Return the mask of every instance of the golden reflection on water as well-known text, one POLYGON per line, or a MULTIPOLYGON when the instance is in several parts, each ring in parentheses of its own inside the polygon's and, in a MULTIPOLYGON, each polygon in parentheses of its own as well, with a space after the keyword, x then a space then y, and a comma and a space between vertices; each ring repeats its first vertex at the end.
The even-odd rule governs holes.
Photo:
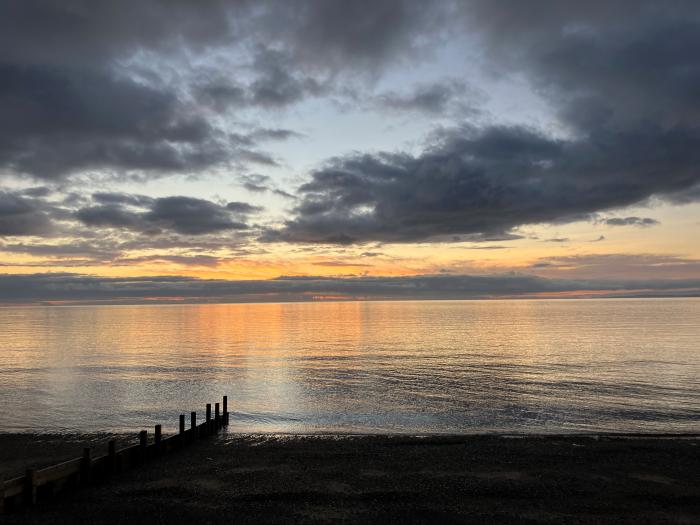
POLYGON ((700 395, 697 390, 700 368, 697 342, 700 335, 700 299, 656 300, 364 302, 156 306, 46 307, 0 309, 0 415, 8 430, 133 430, 156 421, 173 427, 178 414, 196 410, 228 393, 234 415, 233 428, 244 431, 303 431, 472 432, 488 430, 530 431, 611 430, 677 431, 700 430, 700 395))

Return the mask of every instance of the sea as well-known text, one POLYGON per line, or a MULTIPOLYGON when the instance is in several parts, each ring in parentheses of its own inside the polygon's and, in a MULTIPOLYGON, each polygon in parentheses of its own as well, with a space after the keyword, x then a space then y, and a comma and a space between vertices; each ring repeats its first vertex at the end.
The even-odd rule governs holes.
POLYGON ((207 403, 219 402, 227 394, 231 432, 255 433, 452 434, 498 433, 537 434, 623 432, 642 433, 700 433, 700 298, 634 299, 596 299, 352 302, 107 306, 29 306, 0 308, 0 432, 63 433, 134 432, 162 423, 165 432, 177 431, 178 415, 196 411, 201 422, 207 403))

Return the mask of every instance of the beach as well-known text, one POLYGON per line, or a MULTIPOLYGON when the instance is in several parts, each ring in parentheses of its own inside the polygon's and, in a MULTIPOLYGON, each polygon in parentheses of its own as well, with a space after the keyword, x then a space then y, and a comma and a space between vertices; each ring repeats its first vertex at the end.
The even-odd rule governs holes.
MULTIPOLYGON (((550 436, 496 435, 451 436, 263 435, 224 432, 217 437, 201 441, 181 452, 118 475, 115 479, 94 487, 81 489, 31 509, 21 509, 2 517, 5 523, 57 523, 64 522, 119 523, 147 521, 151 523, 193 522, 202 523, 368 523, 381 521, 399 523, 526 522, 539 523, 584 522, 609 523, 700 523, 700 436, 696 436, 588 435, 550 436)), ((56 435, 0 435, 0 463, 6 472, 28 462, 19 455, 43 451, 40 462, 34 457, 34 465, 79 456, 84 443, 100 448, 112 435, 62 437, 56 435)), ((122 435, 123 444, 135 437, 122 435)))

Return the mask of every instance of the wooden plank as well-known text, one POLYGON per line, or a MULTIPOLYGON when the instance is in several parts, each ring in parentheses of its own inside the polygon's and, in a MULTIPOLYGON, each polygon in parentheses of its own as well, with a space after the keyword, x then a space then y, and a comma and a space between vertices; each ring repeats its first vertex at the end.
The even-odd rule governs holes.
POLYGON ((35 471, 36 481, 38 485, 60 480, 71 475, 80 473, 83 458, 77 458, 35 471))
POLYGON ((228 398, 225 394, 225 396, 223 396, 223 422, 224 426, 228 426, 229 422, 228 407, 228 398))
POLYGON ((22 493, 25 485, 25 476, 18 477, 7 480, 4 481, 4 488, 5 498, 13 497, 18 495, 22 493))
POLYGON ((205 430, 205 435, 209 435, 211 432, 211 427, 212 429, 211 422, 212 408, 210 403, 206 403, 206 415, 205 419, 206 423, 205 430))

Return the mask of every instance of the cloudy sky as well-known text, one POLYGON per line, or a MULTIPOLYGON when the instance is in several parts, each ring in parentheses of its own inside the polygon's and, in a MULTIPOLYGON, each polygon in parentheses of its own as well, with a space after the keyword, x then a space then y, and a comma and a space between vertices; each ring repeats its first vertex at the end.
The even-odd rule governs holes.
POLYGON ((345 1, 7 0, 0 5, 0 303, 56 301, 235 300, 630 295, 696 295, 700 293, 700 5, 694 1, 574 1, 400 0, 345 1))

